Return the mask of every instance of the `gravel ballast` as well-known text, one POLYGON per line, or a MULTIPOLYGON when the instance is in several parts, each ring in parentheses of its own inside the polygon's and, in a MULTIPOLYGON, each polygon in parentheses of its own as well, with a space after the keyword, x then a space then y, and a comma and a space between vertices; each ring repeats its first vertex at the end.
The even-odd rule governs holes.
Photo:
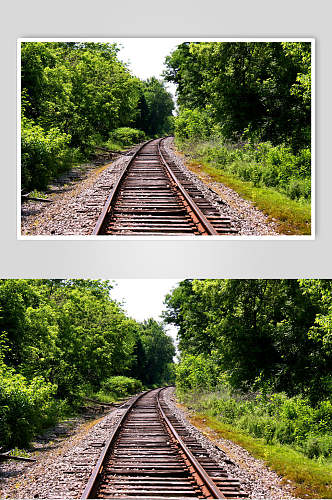
MULTIPOLYGON (((123 155, 113 162, 103 167, 91 171, 89 175, 82 181, 74 184, 71 188, 65 189, 63 193, 57 193, 54 200, 51 204, 46 204, 42 202, 26 201, 22 203, 21 235, 90 235, 92 232, 112 187, 121 174, 131 159, 131 155, 123 155)), ((137 148, 132 149, 133 153, 137 148)))
POLYGON ((77 425, 72 436, 57 445, 51 440, 39 451, 34 452, 30 457, 36 459, 35 463, 18 462, 10 460, 0 463, 0 498, 80 498, 90 475, 104 445, 106 440, 125 410, 125 408, 113 408, 106 416, 96 421, 85 424, 77 425))
POLYGON ((177 406, 173 388, 168 388, 165 392, 165 397, 164 399, 176 417, 187 429, 190 434, 207 450, 211 457, 224 467, 230 478, 234 478, 238 479, 241 485, 241 490, 248 493, 250 499, 279 500, 292 500, 295 498, 291 495, 292 485, 284 485, 280 476, 264 465, 263 461, 256 459, 246 450, 240 446, 226 439, 216 438, 213 442, 202 434, 196 427, 189 423, 188 419, 189 413, 185 411, 177 406), (227 456, 223 450, 222 451, 219 447, 227 450, 227 456))
POLYGON ((232 220, 232 225, 239 231, 239 235, 254 235, 258 236, 269 235, 273 236, 279 234, 277 231, 277 224, 269 221, 267 216, 256 208, 251 202, 243 199, 232 189, 219 182, 209 182, 209 186, 197 177, 197 175, 189 170, 183 161, 181 157, 176 154, 174 148, 174 141, 172 137, 168 137, 164 142, 165 149, 171 158, 187 177, 190 181, 194 183, 199 190, 204 193, 204 196, 220 211, 221 215, 228 215, 232 220))
MULTIPOLYGON (((131 156, 124 155, 112 163, 107 165, 100 169, 92 169, 88 176, 83 180, 63 189, 57 189, 55 194, 50 198, 53 203, 47 203, 26 200, 22 202, 21 232, 22 236, 38 235, 45 236, 61 235, 66 236, 84 236, 91 235, 100 213, 106 201, 112 187, 130 161, 131 156)), ((243 199, 233 190, 220 183, 213 182, 205 183, 186 167, 183 161, 174 151, 174 145, 173 138, 167 138, 164 142, 166 151, 177 165, 205 196, 219 211, 221 215, 229 216, 232 221, 232 226, 238 230, 238 236, 244 235, 253 236, 277 235, 277 223, 269 222, 267 216, 255 208, 252 203, 243 199)))
MULTIPOLYGON (((80 498, 93 468, 107 439, 125 410, 119 407, 110 411, 106 416, 89 424, 84 424, 77 426, 73 434, 56 446, 50 440, 41 452, 37 452, 31 456, 37 459, 36 463, 30 463, 7 461, 0 464, 0 476, 1 480, 0 493, 0 498, 66 498, 71 499, 80 498)), ((281 484, 282 478, 265 466, 263 462, 254 458, 244 449, 228 440, 218 438, 212 441, 208 439, 195 427, 188 422, 186 412, 177 406, 174 396, 174 388, 168 388, 165 392, 165 401, 180 422, 184 424, 192 436, 206 449, 208 453, 224 467, 231 478, 236 478, 240 481, 242 490, 247 493, 250 499, 293 500, 291 493, 291 486, 281 484), (222 451, 219 447, 227 450, 227 455, 222 451)))

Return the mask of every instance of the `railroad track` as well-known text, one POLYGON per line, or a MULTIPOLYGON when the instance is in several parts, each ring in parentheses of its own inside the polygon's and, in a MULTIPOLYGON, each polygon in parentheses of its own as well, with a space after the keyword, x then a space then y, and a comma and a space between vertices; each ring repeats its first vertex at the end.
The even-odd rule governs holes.
POLYGON ((155 389, 137 396, 126 410, 104 447, 80 499, 99 498, 155 499, 180 499, 216 498, 243 499, 248 496, 241 491, 239 482, 228 477, 225 471, 188 432, 184 426, 174 417, 163 399, 163 389, 155 389))
POLYGON ((179 167, 174 163, 165 150, 163 144, 164 138, 149 141, 142 145, 132 157, 126 168, 122 172, 117 182, 114 184, 93 231, 94 235, 213 235, 229 235, 238 232, 233 228, 229 217, 221 215, 219 211, 183 173, 179 167))

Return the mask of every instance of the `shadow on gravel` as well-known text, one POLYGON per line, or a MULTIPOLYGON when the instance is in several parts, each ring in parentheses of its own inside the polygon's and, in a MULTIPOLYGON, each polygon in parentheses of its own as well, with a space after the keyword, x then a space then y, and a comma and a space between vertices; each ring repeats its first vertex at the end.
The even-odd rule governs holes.
POLYGON ((41 207, 36 208, 34 209, 29 206, 27 207, 24 206, 24 204, 22 204, 22 215, 26 216, 30 216, 37 215, 40 213, 41 209, 41 207))
MULTIPOLYGON (((5 471, 2 471, 1 468, 1 463, 0 465, 0 479, 4 479, 7 478, 7 479, 16 477, 22 474, 22 470, 20 469, 19 471, 16 467, 16 470, 14 470, 8 469, 8 465, 5 471)), ((14 461, 8 462, 7 460, 7 463, 13 463, 14 465, 14 461)))

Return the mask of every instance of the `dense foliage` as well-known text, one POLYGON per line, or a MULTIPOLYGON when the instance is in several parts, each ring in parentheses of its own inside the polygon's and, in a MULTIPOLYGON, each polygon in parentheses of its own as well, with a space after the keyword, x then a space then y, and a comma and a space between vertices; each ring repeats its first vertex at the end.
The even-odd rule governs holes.
POLYGON ((131 377, 123 376, 114 376, 106 379, 102 381, 98 396, 103 400, 108 398, 115 399, 139 392, 143 390, 143 385, 141 381, 131 377))
POLYGON ((287 194, 292 198, 310 198, 311 153, 311 44, 307 42, 192 42, 182 44, 166 59, 167 69, 165 73, 166 80, 176 83, 179 108, 179 114, 175 121, 175 135, 178 146, 196 157, 202 157, 218 168, 257 185, 272 187, 287 194))
POLYGON ((307 42, 193 42, 181 44, 166 60, 167 66, 166 77, 177 84, 178 101, 180 108, 204 110, 212 117, 214 123, 220 127, 224 137, 235 138, 246 132, 250 135, 256 134, 262 140, 269 140, 276 144, 286 142, 296 149, 310 144, 311 100, 311 44, 307 42))
POLYGON ((151 318, 141 324, 141 329, 137 338, 134 350, 135 360, 132 365, 132 375, 142 380, 144 384, 150 386, 155 384, 160 385, 165 381, 174 382, 174 376, 172 360, 175 353, 174 346, 171 338, 165 335, 162 325, 151 318))
POLYGON ((146 140, 146 134, 141 130, 129 127, 119 127, 109 134, 109 139, 106 145, 110 145, 112 150, 112 145, 115 144, 122 146, 129 146, 132 144, 141 142, 146 140))
POLYGON ((202 123, 202 118, 193 111, 188 110, 176 119, 175 126, 175 131, 177 138, 177 144, 181 146, 189 157, 196 162, 200 161, 220 171, 234 176, 256 187, 268 187, 286 195, 291 199, 298 200, 305 202, 311 198, 311 157, 310 148, 304 148, 295 155, 290 146, 282 145, 273 145, 269 142, 255 142, 251 140, 246 140, 239 141, 235 144, 218 137, 202 139, 198 137, 193 145, 192 140, 182 142, 178 140, 185 134, 191 134, 196 127, 200 131, 204 130, 202 123))
POLYGON ((166 90, 164 82, 152 77, 141 83, 141 91, 139 103, 139 114, 136 120, 136 126, 146 132, 150 136, 158 136, 172 132, 173 126, 172 115, 172 111, 174 107, 174 103, 171 94, 166 90))
POLYGON ((30 380, 18 373, 4 364, 2 359, 0 362, 0 441, 2 446, 11 443, 20 446, 28 442, 37 431, 51 423, 60 414, 63 407, 63 401, 60 408, 58 403, 54 398, 56 387, 41 377, 34 377, 30 380))
POLYGON ((332 416, 332 387, 331 366, 332 362, 331 335, 332 313, 332 280, 264 280, 184 280, 166 298, 167 310, 165 314, 167 321, 178 325, 180 360, 176 370, 177 386, 181 394, 194 391, 193 401, 197 402, 202 392, 219 393, 202 401, 202 407, 208 408, 224 422, 231 423, 255 436, 282 443, 301 445, 307 456, 328 455, 332 452, 331 428, 332 416))
POLYGON ((58 172, 67 168, 72 162, 88 155, 95 146, 105 144, 115 130, 124 127, 138 128, 142 133, 137 137, 132 137, 133 141, 144 139, 144 134, 150 135, 167 133, 170 125, 169 120, 173 107, 173 101, 162 82, 154 78, 145 82, 133 76, 128 69, 118 58, 118 49, 115 44, 101 43, 47 42, 23 42, 21 51, 22 123, 22 184, 24 188, 44 188, 47 184, 58 172))
POLYGON ((181 386, 178 392, 182 400, 189 403, 197 409, 216 417, 220 421, 248 434, 256 438, 263 438, 266 444, 276 444, 289 445, 303 453, 310 458, 329 457, 332 453, 332 404, 330 400, 320 401, 314 408, 309 400, 301 396, 288 397, 285 393, 278 393, 268 394, 264 393, 252 394, 234 393, 221 386, 218 391, 205 392, 204 390, 185 391, 181 386))
MULTIPOLYGON (((278 391, 284 391, 290 395, 303 394, 316 401, 331 395, 332 386, 331 373, 331 356, 332 282, 328 280, 263 280, 184 280, 167 298, 167 321, 172 322, 179 327, 179 346, 182 356, 191 355, 195 357, 201 355, 213 362, 217 369, 212 385, 217 385, 219 380, 226 380, 233 388, 244 390, 257 387, 266 387, 278 391)), ((204 378, 208 383, 209 377, 204 378)))
POLYGON ((138 390, 144 385, 168 383, 172 375, 170 367, 174 353, 172 341, 165 333, 161 325, 154 320, 141 324, 126 316, 120 305, 109 297, 112 287, 108 282, 84 280, 0 280, 0 434, 0 440, 3 445, 24 443, 37 431, 66 411, 80 403, 84 396, 98 393, 118 396, 138 390), (139 362, 144 357, 144 372, 139 362))

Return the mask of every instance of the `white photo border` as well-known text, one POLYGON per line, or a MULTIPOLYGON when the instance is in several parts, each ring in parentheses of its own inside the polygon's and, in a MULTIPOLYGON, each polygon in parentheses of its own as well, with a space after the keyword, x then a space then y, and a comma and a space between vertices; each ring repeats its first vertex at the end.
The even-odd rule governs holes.
POLYGON ((145 241, 199 241, 205 240, 212 241, 227 241, 234 240, 238 241, 259 240, 275 240, 280 241, 285 240, 289 241, 300 240, 316 240, 316 111, 316 96, 315 91, 316 79, 316 37, 310 37, 249 37, 178 37, 172 36, 166 37, 140 36, 127 37, 40 37, 25 37, 17 39, 17 234, 17 240, 32 241, 58 240, 73 241, 145 241), (311 235, 296 235, 258 236, 254 235, 226 236, 221 235, 193 236, 140 236, 116 235, 21 235, 21 228, 21 42, 79 42, 112 43, 123 43, 127 40, 135 39, 165 39, 169 40, 173 39, 181 42, 266 42, 311 42, 311 235))

